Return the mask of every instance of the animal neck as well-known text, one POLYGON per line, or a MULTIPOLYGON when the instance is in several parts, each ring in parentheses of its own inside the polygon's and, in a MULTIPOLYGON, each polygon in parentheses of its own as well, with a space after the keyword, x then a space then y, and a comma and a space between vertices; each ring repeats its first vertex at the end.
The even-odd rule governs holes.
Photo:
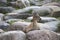
POLYGON ((33 28, 36 28, 37 26, 37 21, 36 18, 35 20, 33 16, 33 23, 32 21, 33 25, 33 28))

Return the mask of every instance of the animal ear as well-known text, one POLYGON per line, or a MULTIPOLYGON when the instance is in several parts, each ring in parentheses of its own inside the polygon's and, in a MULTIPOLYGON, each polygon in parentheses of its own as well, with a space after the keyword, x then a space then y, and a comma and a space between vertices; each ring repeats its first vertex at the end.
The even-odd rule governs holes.
POLYGON ((38 11, 33 10, 35 11, 32 11, 33 16, 37 16, 36 17, 40 15, 36 12, 38 11))

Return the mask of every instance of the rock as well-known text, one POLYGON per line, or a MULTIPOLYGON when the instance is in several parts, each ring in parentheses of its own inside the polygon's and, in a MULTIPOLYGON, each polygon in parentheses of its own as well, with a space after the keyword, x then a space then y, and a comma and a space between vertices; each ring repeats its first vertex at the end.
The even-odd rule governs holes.
POLYGON ((13 2, 17 0, 15 0, 6 0, 9 2, 13 2))
POLYGON ((24 22, 24 20, 20 19, 10 19, 6 20, 7 23, 11 23, 12 22, 13 23, 19 21, 24 22))
POLYGON ((56 6, 41 6, 44 7, 52 9, 50 10, 54 12, 60 11, 60 7, 56 6))
POLYGON ((51 16, 56 17, 60 17, 60 11, 56 11, 58 12, 54 12, 52 15, 51 13, 51 16))
POLYGON ((17 7, 19 6, 15 4, 17 3, 16 2, 9 2, 8 5, 14 7, 18 6, 17 7))
POLYGON ((40 7, 39 6, 30 6, 30 7, 27 7, 22 9, 14 10, 12 13, 28 13, 29 11, 31 13, 33 9, 39 9, 40 7), (31 12, 30 11, 31 11, 31 12))
POLYGON ((58 27, 59 22, 60 23, 59 19, 58 21, 55 21, 44 23, 50 27, 44 27, 52 31, 57 31, 58 27))
POLYGON ((7 29, 10 25, 8 23, 4 22, 1 22, 0 20, 0 29, 7 30, 7 29))
POLYGON ((7 2, 0 2, 0 7, 5 6, 7 6, 7 2))
POLYGON ((16 9, 13 8, 11 7, 0 7, 0 13, 6 13, 11 12, 16 9))
MULTIPOLYGON (((46 29, 44 30, 56 31, 58 27, 57 26, 59 23, 59 21, 51 21, 53 22, 41 23, 36 23, 40 26, 37 26, 41 29, 39 30, 43 30, 46 29)), ((10 27, 8 27, 8 30, 20 30, 25 31, 27 27, 32 23, 30 22, 21 22, 20 21, 12 23, 10 27)))
MULTIPOLYGON (((38 22, 43 23, 54 21, 55 21, 59 20, 53 17, 39 17, 42 19, 38 22)), ((28 17, 27 20, 32 20, 34 18, 32 17, 28 17)))
POLYGON ((41 1, 39 0, 29 0, 32 6, 33 5, 42 5, 41 1))
POLYGON ((31 14, 27 13, 19 13, 21 14, 17 13, 7 13, 6 17, 5 15, 5 20, 10 19, 26 19, 26 18, 31 16, 31 14))
POLYGON ((13 13, 28 13, 32 14, 32 11, 36 11, 38 13, 40 14, 38 15, 45 16, 51 13, 51 9, 47 7, 43 7, 37 6, 29 6, 31 7, 22 8, 24 9, 14 10, 13 13))
MULTIPOLYGON (((56 31, 58 27, 57 26, 60 22, 60 21, 56 20, 58 21, 53 21, 45 23, 37 23, 39 28, 41 29, 39 30, 44 30, 44 29, 52 31, 56 31)), ((18 21, 13 23, 12 23, 10 27, 8 27, 8 30, 20 30, 25 31, 27 27, 32 23, 30 22, 24 22, 18 21)))
POLYGON ((58 37, 59 40, 60 40, 60 33, 57 33, 58 37))
POLYGON ((43 6, 41 7, 46 7, 51 9, 51 13, 48 15, 53 16, 55 17, 55 16, 59 17, 60 13, 60 7, 56 6, 43 6))
POLYGON ((8 5, 15 7, 22 8, 30 6, 30 2, 27 0, 18 0, 14 2, 10 2, 8 5))
POLYGON ((0 31, 0 33, 3 33, 4 32, 1 28, 0 31))
POLYGON ((27 33, 27 39, 30 40, 59 40, 58 37, 58 35, 54 32, 47 30, 33 30, 35 31, 31 31, 27 33))
POLYGON ((56 6, 60 7, 60 4, 56 2, 52 2, 50 3, 45 4, 42 6, 56 6))
POLYGON ((3 40, 25 40, 26 38, 26 36, 24 32, 20 31, 7 31, 9 32, 5 32, 1 34, 0 35, 0 39, 3 40))
POLYGON ((52 0, 29 0, 31 4, 31 5, 35 5, 39 6, 52 2, 52 0))
POLYGON ((10 27, 9 26, 8 30, 18 30, 25 31, 26 27, 29 27, 27 26, 31 23, 25 22, 21 22, 20 21, 12 23, 10 27))
POLYGON ((30 4, 29 0, 17 0, 18 3, 21 7, 20 2, 22 2, 23 3, 25 7, 31 6, 30 5, 30 4))
POLYGON ((8 1, 6 0, 0 0, 0 2, 6 3, 8 1))
POLYGON ((4 17, 4 14, 0 13, 0 21, 3 21, 4 17))

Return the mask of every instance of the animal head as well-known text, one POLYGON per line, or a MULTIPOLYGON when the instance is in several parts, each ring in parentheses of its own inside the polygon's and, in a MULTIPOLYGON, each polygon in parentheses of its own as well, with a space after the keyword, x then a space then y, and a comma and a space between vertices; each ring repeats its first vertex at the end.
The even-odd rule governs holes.
POLYGON ((42 19, 40 18, 39 14, 35 11, 32 12, 33 16, 33 20, 34 20, 38 21, 42 19))

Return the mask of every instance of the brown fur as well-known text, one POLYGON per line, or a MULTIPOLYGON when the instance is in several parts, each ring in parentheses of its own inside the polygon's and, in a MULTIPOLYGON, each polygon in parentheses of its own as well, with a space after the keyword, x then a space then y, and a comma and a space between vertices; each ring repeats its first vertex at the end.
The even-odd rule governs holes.
POLYGON ((39 13, 33 12, 33 22, 27 27, 25 31, 28 32, 32 30, 38 30, 39 28, 37 22, 40 18, 38 14, 39 13))

